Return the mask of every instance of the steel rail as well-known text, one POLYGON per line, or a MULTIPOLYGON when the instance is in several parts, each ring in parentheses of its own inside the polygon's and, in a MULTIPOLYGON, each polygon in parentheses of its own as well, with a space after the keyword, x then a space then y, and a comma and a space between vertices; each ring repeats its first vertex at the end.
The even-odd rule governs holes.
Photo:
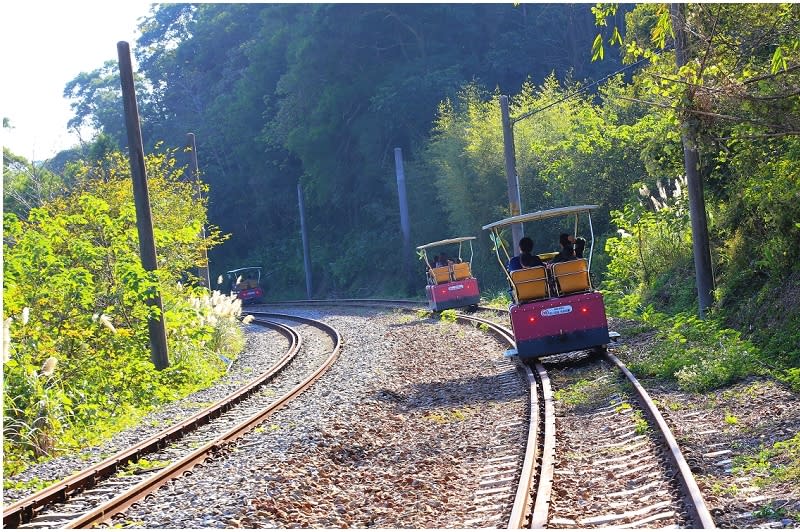
MULTIPOLYGON (((525 527, 534 498, 532 493, 535 480, 538 487, 535 499, 546 523, 549 499, 553 479, 555 447, 555 415, 552 392, 546 370, 539 364, 537 368, 538 380, 543 383, 543 399, 545 418, 541 420, 539 414, 539 401, 536 377, 529 366, 514 356, 518 368, 525 373, 529 385, 530 409, 527 444, 519 481, 507 529, 517 529, 525 527), (542 462, 546 465, 547 478, 541 474, 536 478, 539 441, 539 428, 543 423, 545 430, 542 462)), ((284 305, 305 304, 319 305, 323 304, 338 305, 393 306, 399 304, 410 304, 422 305, 426 303, 403 300, 385 300, 341 299, 339 300, 305 300, 280 302, 284 305)), ((459 322, 484 324, 502 341, 514 348, 515 344, 513 332, 506 328, 486 319, 457 312, 456 318, 459 322)), ((482 310, 498 311, 503 312, 508 310, 485 307, 478 307, 482 310)))
POLYGON ((298 300, 272 301, 259 304, 259 306, 302 305, 324 305, 351 304, 366 305, 370 304, 389 305, 427 305, 426 301, 417 300, 387 299, 361 299, 351 298, 349 299, 314 299, 298 300))
POLYGON ((232 428, 227 432, 194 451, 179 461, 151 476, 118 496, 67 524, 64 528, 86 528, 105 521, 128 508, 171 480, 190 470, 196 465, 203 462, 210 456, 236 440, 293 400, 322 376, 338 357, 342 344, 342 337, 336 329, 322 322, 302 317, 282 314, 260 313, 285 320, 302 322, 324 330, 333 338, 334 346, 331 353, 319 368, 265 409, 232 428))
MULTIPOLYGON (((258 306, 280 306, 303 305, 343 305, 366 306, 381 306, 408 305, 421 307, 422 310, 431 310, 427 308, 428 302, 423 300, 387 299, 316 299, 296 300, 272 301, 259 304, 258 306)), ((476 310, 493 311, 508 313, 508 309, 482 306, 478 306, 476 310)))
POLYGON ((517 364, 522 366, 528 380, 530 403, 530 412, 528 432, 528 439, 521 474, 508 523, 507 529, 519 529, 525 526, 532 501, 531 489, 535 480, 534 476, 537 470, 536 463, 539 442, 540 408, 536 378, 529 366, 522 364, 517 364))
MULTIPOLYGON (((543 383, 544 419, 540 417, 539 389, 536 376, 529 365, 522 362, 518 357, 514 357, 515 363, 525 374, 529 385, 530 411, 526 449, 517 489, 507 527, 509 529, 517 529, 524 528, 528 521, 528 517, 534 499, 532 493, 536 483, 539 487, 535 501, 541 500, 538 494, 544 485, 548 487, 545 505, 549 504, 549 489, 552 484, 552 479, 555 438, 555 424, 552 394, 545 369, 537 364, 538 380, 543 383), (550 462, 549 479, 543 479, 543 466, 537 468, 537 460, 539 456, 539 429, 543 422, 545 427, 543 465, 550 462), (539 469, 538 479, 536 473, 539 469), (552 428, 548 433, 548 427, 552 428)), ((457 313, 459 319, 485 324, 509 345, 515 347, 513 333, 508 329, 486 319, 457 313)))
MULTIPOLYGON (((696 524, 705 529, 716 527, 692 473, 670 429, 646 391, 632 374, 618 358, 604 350, 601 354, 614 364, 618 366, 632 384, 637 395, 644 405, 647 415, 660 431, 669 450, 669 458, 678 473, 679 482, 688 502, 687 506, 696 524)), ((552 390, 546 370, 541 363, 537 361, 535 367, 542 390, 544 407, 544 439, 541 452, 541 462, 531 514, 530 528, 546 528, 554 474, 555 456, 555 408, 552 390)), ((521 480, 508 528, 520 528, 525 525, 525 510, 530 507, 529 490, 524 489, 521 480), (528 492, 527 501, 524 494, 528 492)), ((514 342, 512 333, 498 325, 480 318, 458 314, 459 320, 467 320, 486 324, 494 331, 506 330, 499 335, 513 346, 514 342)), ((336 304, 341 303, 361 302, 365 300, 310 300, 305 302, 336 304)), ((531 439, 535 440, 538 431, 529 429, 529 440, 526 462, 530 455, 531 439)), ((386 304, 405 303, 413 303, 409 301, 383 300, 367 300, 386 304)), ((505 308, 478 307, 480 310, 508 312, 505 308)), ((531 420, 531 429, 535 426, 533 422, 533 407, 535 394, 531 394, 532 411, 531 420)), ((298 301, 283 304, 303 304, 298 301)), ((523 465, 523 476, 527 471, 523 465)), ((530 375, 530 368, 525 372, 530 375)))
POLYGON ((102 480, 109 477, 127 464, 149 453, 159 450, 169 443, 177 439, 220 416, 232 407, 248 397, 263 384, 284 368, 299 351, 301 346, 301 340, 298 334, 288 326, 276 322, 262 321, 259 325, 272 328, 288 339, 290 344, 289 348, 284 355, 263 373, 221 400, 194 415, 171 426, 143 441, 120 451, 106 459, 26 497, 6 507, 3 512, 3 528, 16 528, 21 524, 29 522, 36 516, 38 511, 47 504, 66 501, 70 496, 92 487, 102 480))
POLYGON ((704 529, 717 528, 702 496, 701 492, 675 438, 666 422, 647 392, 641 385, 636 378, 618 358, 609 353, 604 353, 605 358, 618 367, 632 384, 636 394, 643 405, 648 416, 657 426, 669 450, 668 456, 673 466, 678 472, 678 480, 689 503, 687 505, 696 525, 704 529))
POLYGON ((537 529, 546 528, 548 519, 555 465, 555 448, 556 442, 555 409, 553 393, 547 372, 543 365, 537 361, 535 366, 541 385, 544 404, 544 439, 541 458, 540 472, 536 489, 536 493, 530 525, 530 529, 537 529))

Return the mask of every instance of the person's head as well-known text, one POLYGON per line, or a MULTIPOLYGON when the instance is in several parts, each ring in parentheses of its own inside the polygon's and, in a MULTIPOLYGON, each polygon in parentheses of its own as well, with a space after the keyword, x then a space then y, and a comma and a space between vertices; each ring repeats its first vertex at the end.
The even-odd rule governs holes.
POLYGON ((569 235, 565 233, 561 233, 559 237, 559 241, 560 245, 566 249, 572 247, 572 244, 569 238, 569 235))
POLYGON ((523 253, 531 253, 534 247, 534 243, 532 239, 528 237, 524 237, 520 239, 519 244, 520 251, 523 253))

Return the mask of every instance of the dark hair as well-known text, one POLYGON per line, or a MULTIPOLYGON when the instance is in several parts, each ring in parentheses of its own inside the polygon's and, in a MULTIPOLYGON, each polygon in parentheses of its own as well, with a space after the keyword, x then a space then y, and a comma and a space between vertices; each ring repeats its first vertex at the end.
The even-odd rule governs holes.
POLYGON ((569 235, 565 233, 561 233, 559 237, 559 243, 565 247, 571 246, 571 242, 569 240, 569 235))
POLYGON ((522 237, 519 242, 519 246, 520 250, 524 253, 530 253, 533 249, 534 243, 532 239, 528 237, 522 237))
POLYGON ((575 243, 575 251, 576 257, 581 258, 583 258, 583 252, 585 248, 586 242, 585 238, 577 237, 575 243))

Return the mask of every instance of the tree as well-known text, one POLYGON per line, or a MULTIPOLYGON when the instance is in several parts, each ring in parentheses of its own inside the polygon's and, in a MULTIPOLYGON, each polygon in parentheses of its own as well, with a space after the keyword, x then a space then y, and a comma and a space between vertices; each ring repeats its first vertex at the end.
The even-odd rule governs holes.
MULTIPOLYGON (((715 5, 693 4, 685 10, 676 5, 657 4, 637 7, 628 18, 628 31, 623 43, 615 27, 612 43, 621 43, 625 49, 625 60, 630 62, 642 56, 650 58, 652 63, 640 77, 639 86, 658 101, 649 103, 674 111, 676 122, 681 122, 693 225, 693 239, 699 312, 702 317, 713 302, 713 280, 702 182, 709 180, 716 166, 714 159, 726 160, 731 150, 729 141, 743 136, 765 138, 799 133, 797 96, 800 86, 792 73, 794 61, 800 60, 800 12, 795 5, 715 5), (667 71, 664 66, 670 53, 662 52, 670 36, 674 36, 676 72, 667 71), (761 95, 752 91, 757 85, 761 95)), ((614 5, 598 5, 594 10, 599 24, 604 25, 606 16, 614 13, 614 5)), ((595 44, 595 57, 601 57, 603 42, 599 34, 595 44)))
POLYGON ((50 171, 43 164, 35 164, 28 161, 23 157, 14 154, 4 146, 3 153, 3 206, 4 212, 12 212, 23 218, 27 217, 29 211, 34 208, 39 207, 46 202, 54 199, 65 192, 65 184, 61 177, 50 171))
POLYGON ((205 290, 182 285, 201 258, 200 249, 218 244, 223 238, 214 227, 204 240, 197 236, 205 218, 205 204, 194 197, 195 184, 181 181, 181 171, 171 153, 148 156, 147 163, 154 204, 154 231, 163 263, 157 273, 144 271, 139 261, 135 214, 127 160, 117 151, 102 165, 82 166, 77 186, 68 194, 31 209, 26 220, 6 211, 4 218, 4 360, 4 468, 30 453, 38 457, 78 443, 78 438, 95 437, 110 423, 207 384, 224 369, 217 352, 231 353, 224 344, 236 336, 226 334, 226 326, 237 318, 232 312, 216 313, 200 300, 205 290), (154 310, 145 303, 156 286, 164 296, 164 318, 167 322, 173 362, 166 371, 156 372, 149 360, 149 340, 145 323, 154 310))

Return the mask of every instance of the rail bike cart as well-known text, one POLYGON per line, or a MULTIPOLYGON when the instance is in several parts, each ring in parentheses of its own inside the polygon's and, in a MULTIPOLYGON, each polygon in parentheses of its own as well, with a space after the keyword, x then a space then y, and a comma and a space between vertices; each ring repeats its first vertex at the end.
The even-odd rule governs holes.
POLYGON ((427 270, 426 294, 430 310, 436 311, 464 307, 476 307, 480 300, 480 293, 477 280, 472 275, 470 266, 473 256, 472 241, 477 237, 460 237, 430 243, 417 247, 421 259, 425 262, 427 270), (433 248, 449 246, 458 244, 458 254, 444 265, 437 266, 429 261, 427 251, 433 248), (461 255, 463 242, 469 242, 470 254, 469 261, 463 261, 461 255))
POLYGON ((230 295, 242 300, 242 304, 251 303, 261 303, 264 299, 264 292, 261 285, 262 267, 245 267, 226 272, 226 276, 227 282, 230 287, 230 295))
MULTIPOLYGON (((609 333, 602 294, 593 288, 589 274, 594 243, 591 211, 599 207, 595 205, 579 205, 552 209, 514 216, 483 226, 483 230, 490 230, 497 258, 509 282, 513 300, 509 308, 516 348, 507 350, 505 355, 523 358, 534 358, 555 354, 588 349, 599 351, 605 350, 611 339, 609 333), (589 257, 551 264, 546 263, 557 253, 543 253, 538 255, 547 265, 520 269, 510 272, 505 267, 510 256, 500 235, 501 230, 516 223, 534 222, 557 217, 574 217, 573 236, 577 233, 579 216, 587 216, 590 235, 589 257), (505 263, 501 256, 501 249, 506 258, 505 263)), ((557 242, 557 235, 548 235, 547 241, 557 242)))

